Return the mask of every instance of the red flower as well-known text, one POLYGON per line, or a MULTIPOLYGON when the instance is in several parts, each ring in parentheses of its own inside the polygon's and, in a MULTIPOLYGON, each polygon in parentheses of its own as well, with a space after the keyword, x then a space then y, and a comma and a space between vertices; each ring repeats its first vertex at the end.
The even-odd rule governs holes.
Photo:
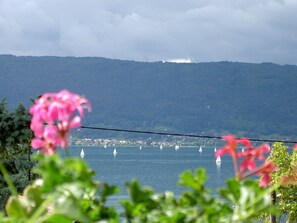
POLYGON ((256 168, 255 156, 254 158, 253 153, 253 149, 251 148, 247 150, 246 150, 243 152, 238 154, 239 157, 243 156, 244 157, 241 163, 240 167, 240 171, 243 172, 247 170, 250 170, 251 171, 256 168))
POLYGON ((261 185, 259 186, 265 187, 269 184, 271 180, 270 175, 272 172, 278 169, 276 165, 271 162, 270 160, 266 160, 262 167, 256 172, 257 175, 262 176, 262 177, 259 183, 261 185))
POLYGON ((266 186, 271 180, 269 175, 273 171, 277 169, 277 168, 272 162, 265 159, 264 153, 271 151, 269 145, 264 144, 256 148, 253 148, 251 143, 249 139, 244 138, 240 139, 236 139, 233 135, 227 135, 222 137, 223 139, 227 141, 225 147, 219 149, 216 153, 216 157, 221 156, 226 153, 228 153, 232 156, 234 167, 235 173, 235 177, 239 180, 243 179, 252 175, 255 174, 262 176, 260 183, 261 186, 266 186), (237 146, 238 143, 243 144, 246 149, 242 152, 236 152, 237 146), (256 159, 261 160, 266 160, 263 165, 257 168, 256 159), (243 157, 242 162, 239 167, 238 158, 243 157))
POLYGON ((242 139, 238 139, 237 142, 243 144, 247 149, 252 148, 252 144, 251 144, 250 140, 249 140, 245 138, 240 138, 242 139))
POLYGON ((269 145, 265 144, 253 149, 250 145, 249 148, 243 152, 238 154, 239 157, 244 157, 242 162, 240 166, 240 171, 244 172, 242 171, 248 170, 252 171, 256 168, 256 164, 255 160, 257 159, 260 160, 264 160, 265 158, 265 156, 263 154, 270 151, 270 149, 269 145))
POLYGON ((264 160, 265 158, 266 157, 262 154, 267 153, 271 152, 270 151, 270 148, 268 144, 263 144, 265 145, 262 145, 256 148, 256 150, 255 148, 253 154, 255 154, 253 155, 259 159, 257 160, 264 160))
POLYGON ((232 157, 235 153, 237 145, 236 138, 232 135, 225 135, 227 136, 223 136, 222 138, 227 141, 226 146, 224 148, 220 148, 216 153, 216 157, 221 156, 226 153, 228 153, 232 155, 232 157))

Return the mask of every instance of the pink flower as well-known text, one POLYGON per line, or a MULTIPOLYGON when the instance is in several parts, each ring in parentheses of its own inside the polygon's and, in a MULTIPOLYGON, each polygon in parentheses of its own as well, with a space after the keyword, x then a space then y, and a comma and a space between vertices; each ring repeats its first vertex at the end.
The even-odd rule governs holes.
POLYGON ((31 142, 31 145, 33 149, 40 149, 41 153, 45 153, 51 155, 55 153, 56 151, 56 147, 54 143, 49 141, 43 140, 38 138, 34 138, 31 142))
POLYGON ((255 160, 257 159, 260 160, 264 160, 265 158, 266 157, 262 154, 266 152, 267 154, 270 150, 270 146, 265 144, 253 149, 251 146, 243 152, 238 154, 239 157, 244 157, 240 166, 240 171, 244 172, 245 170, 249 170, 251 171, 256 168, 256 164, 255 160))
POLYGON ((237 142, 243 144, 247 149, 252 148, 252 144, 251 144, 250 140, 249 140, 245 138, 240 138, 242 139, 238 139, 237 142))
POLYGON ((226 143, 225 147, 219 149, 216 153, 216 157, 221 156, 226 153, 229 153, 231 155, 235 153, 236 151, 237 143, 236 138, 232 135, 228 135, 221 137, 228 142, 226 143))
POLYGON ((34 133, 35 138, 32 142, 32 148, 42 148, 43 152, 51 154, 55 152, 56 145, 62 148, 66 148, 68 145, 68 137, 69 133, 72 128, 78 128, 81 123, 81 119, 84 115, 84 109, 91 110, 91 106, 88 100, 76 94, 71 93, 67 90, 63 90, 57 93, 47 93, 41 96, 36 102, 30 109, 30 113, 32 116, 31 124, 30 127, 34 133))
POLYGON ((261 176, 260 183, 259 181, 260 186, 265 187, 269 184, 271 180, 270 175, 272 172, 278 169, 276 165, 275 165, 269 160, 265 160, 265 162, 261 168, 255 173, 260 176, 261 176))
POLYGON ((243 156, 244 158, 241 163, 240 166, 240 171, 243 172, 246 170, 250 170, 250 171, 254 169, 255 169, 256 165, 255 158, 253 155, 253 149, 247 149, 249 150, 245 150, 243 153, 239 153, 239 157, 243 156))
POLYGON ((236 139, 233 135, 228 135, 221 137, 227 141, 225 148, 219 149, 216 153, 217 157, 222 155, 228 153, 232 156, 235 172, 235 177, 240 180, 255 174, 262 176, 260 183, 261 186, 265 186, 271 181, 270 176, 271 172, 277 169, 277 168, 272 162, 265 159, 264 153, 269 153, 270 149, 269 145, 264 144, 256 148, 253 148, 250 140, 244 138, 240 139, 236 139), (239 143, 245 145, 245 150, 242 152, 236 152, 237 146, 239 143), (256 160, 265 160, 264 165, 257 167, 256 160), (244 157, 239 167, 238 158, 244 157))
POLYGON ((268 144, 263 144, 265 145, 262 145, 258 147, 255 149, 254 150, 253 155, 259 159, 257 160, 264 160, 265 158, 266 157, 262 154, 267 153, 271 152, 270 151, 270 148, 268 144))

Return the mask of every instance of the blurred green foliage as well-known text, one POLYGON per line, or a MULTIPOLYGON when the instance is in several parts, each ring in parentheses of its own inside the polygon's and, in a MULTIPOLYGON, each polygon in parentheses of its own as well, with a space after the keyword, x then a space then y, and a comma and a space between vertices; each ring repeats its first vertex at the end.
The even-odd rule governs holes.
MULTIPOLYGON (((271 174, 272 180, 271 186, 282 184, 282 186, 278 187, 275 192, 276 196, 276 200, 275 202, 279 207, 283 214, 283 216, 279 216, 287 219, 286 222, 288 223, 292 223, 296 222, 297 216, 297 184, 296 186, 297 151, 296 149, 291 150, 286 146, 282 143, 275 143, 272 147, 272 152, 269 157, 278 167, 279 170, 271 174), (284 177, 291 177, 295 175, 295 183, 293 184, 284 185, 282 181, 284 177)), ((282 222, 279 220, 278 218, 278 222, 282 222)))
POLYGON ((160 222, 171 223, 183 222, 196 223, 241 223, 258 222, 260 214, 267 213, 279 213, 270 203, 270 191, 259 186, 257 180, 250 180, 238 181, 233 179, 229 180, 226 187, 220 189, 218 194, 213 193, 204 186, 207 177, 204 169, 198 169, 194 172, 186 171, 180 175, 179 184, 186 189, 178 198, 170 191, 156 194, 151 187, 142 187, 137 180, 127 183, 129 198, 120 202, 124 210, 116 210, 114 206, 107 205, 108 197, 119 192, 117 187, 94 181, 94 173, 82 159, 67 157, 63 159, 57 154, 51 156, 40 154, 35 156, 38 161, 34 172, 42 177, 35 181, 25 189, 21 196, 11 196, 6 206, 6 215, 0 214, 0 222, 7 223, 59 222, 68 223, 78 222, 82 223, 101 222, 152 222, 156 223, 160 222))

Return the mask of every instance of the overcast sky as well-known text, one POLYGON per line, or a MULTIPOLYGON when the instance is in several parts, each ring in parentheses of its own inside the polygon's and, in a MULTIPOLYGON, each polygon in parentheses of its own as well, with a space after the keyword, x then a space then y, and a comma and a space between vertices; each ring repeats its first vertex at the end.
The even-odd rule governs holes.
POLYGON ((194 62, 223 61, 262 62, 272 62, 282 64, 297 64, 297 0, 8 0, 7 0, 0 0, 0 54, 28 55, 85 56, 94 56, 142 61, 157 61, 181 58, 190 59, 194 62))

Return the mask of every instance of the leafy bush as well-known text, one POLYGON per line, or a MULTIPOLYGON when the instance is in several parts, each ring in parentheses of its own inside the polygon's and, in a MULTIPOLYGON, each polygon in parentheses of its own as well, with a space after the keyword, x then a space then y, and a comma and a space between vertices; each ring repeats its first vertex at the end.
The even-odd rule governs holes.
MULTIPOLYGON (((297 171, 297 150, 293 149, 292 153, 290 154, 287 146, 283 145, 283 143, 275 143, 272 148, 272 152, 269 157, 278 167, 280 171, 274 172, 271 176, 272 179, 271 186, 282 185, 276 189, 275 194, 275 203, 280 209, 283 214, 283 217, 287 218, 287 222, 296 222, 297 216, 297 179, 296 175, 297 171)), ((268 217, 265 218, 268 219, 268 217)))
MULTIPOLYGON (((30 160, 30 156, 31 152, 30 143, 32 139, 33 135, 30 129, 30 125, 31 117, 29 113, 25 107, 21 104, 12 112, 8 112, 6 108, 6 101, 2 100, 0 103, 0 158, 3 162, 3 164, 9 173, 12 181, 15 185, 18 192, 20 192, 30 183, 32 178, 33 178, 31 170, 33 166, 33 161, 30 160)), ((0 172, 0 210, 4 208, 5 203, 11 193, 10 192, 8 186, 0 172)))

